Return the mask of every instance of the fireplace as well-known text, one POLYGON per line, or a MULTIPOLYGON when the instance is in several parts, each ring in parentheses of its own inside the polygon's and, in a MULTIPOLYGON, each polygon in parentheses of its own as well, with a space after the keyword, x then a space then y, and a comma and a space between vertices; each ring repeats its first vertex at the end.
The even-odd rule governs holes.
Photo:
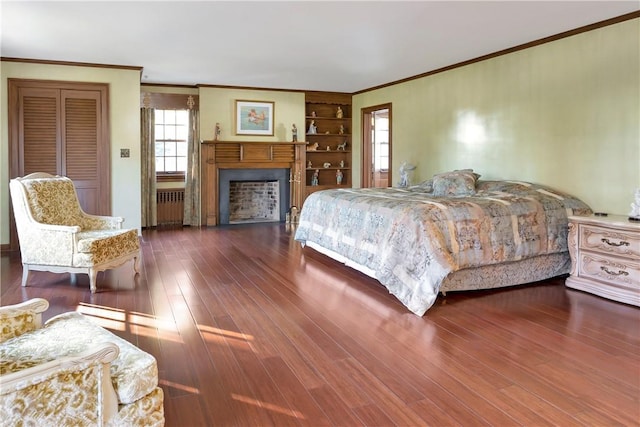
MULTIPOLYGON (((243 191, 275 191, 274 181, 277 181, 278 204, 277 221, 285 221, 287 212, 294 206, 300 208, 303 202, 304 184, 299 177, 305 173, 305 142, 258 141, 201 141, 201 173, 202 182, 201 186, 202 216, 205 225, 210 226, 221 224, 229 224, 229 188, 231 184, 243 187, 243 191), (271 185, 274 189, 270 190, 271 185)), ((243 209, 231 206, 233 210, 250 210, 256 208, 249 205, 243 209)), ((258 202, 269 205, 270 201, 258 202)))
POLYGON ((290 169, 284 168, 272 168, 268 169, 219 169, 219 188, 218 192, 219 198, 220 224, 229 224, 284 221, 290 204, 289 196, 290 192, 289 173, 290 169))

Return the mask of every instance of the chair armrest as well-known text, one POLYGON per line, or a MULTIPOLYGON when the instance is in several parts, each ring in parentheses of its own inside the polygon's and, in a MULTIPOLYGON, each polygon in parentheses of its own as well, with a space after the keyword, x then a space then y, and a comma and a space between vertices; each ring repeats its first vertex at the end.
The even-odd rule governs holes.
POLYGON ((83 212, 82 223, 82 227, 83 231, 91 230, 110 229, 121 229, 125 218, 120 217, 110 216, 104 216, 94 215, 88 214, 83 212))
POLYGON ((103 343, 90 350, 0 376, 0 418, 12 425, 12 421, 18 421, 27 425, 32 421, 38 421, 34 424, 65 425, 73 420, 84 419, 95 425, 106 425, 109 419, 117 414, 117 397, 110 378, 110 363, 118 356, 119 350, 114 343, 103 343), (68 405, 80 396, 84 399, 83 405, 68 405))
POLYGON ((49 304, 47 300, 40 298, 36 298, 17 304, 0 307, 0 343, 12 338, 34 330, 40 328, 42 324, 42 318, 41 314, 48 308, 49 304))
POLYGON ((38 226, 28 227, 23 229, 19 236, 22 259, 22 264, 33 264, 48 265, 69 266, 73 265, 73 258, 76 246, 76 235, 80 231, 80 227, 74 226, 65 226, 51 225, 38 223, 38 226))
POLYGON ((81 226, 67 226, 61 225, 49 224, 34 222, 32 227, 34 230, 45 231, 51 231, 65 233, 77 233, 81 231, 81 226))

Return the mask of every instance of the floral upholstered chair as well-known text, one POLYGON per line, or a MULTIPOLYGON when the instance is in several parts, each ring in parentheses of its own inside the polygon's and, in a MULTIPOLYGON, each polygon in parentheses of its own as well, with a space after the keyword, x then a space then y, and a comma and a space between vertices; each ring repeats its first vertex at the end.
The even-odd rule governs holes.
POLYGON ((138 274, 138 262, 140 250, 137 229, 122 229, 123 218, 117 217, 88 215, 80 206, 73 183, 69 178, 41 173, 34 173, 21 178, 15 178, 10 181, 10 189, 23 266, 22 286, 26 286, 30 271, 34 270, 47 271, 58 273, 66 272, 71 273, 74 281, 76 272, 89 274, 91 292, 95 294, 97 273, 123 264, 133 259, 134 274, 138 274))
POLYGON ((46 300, 37 298, 16 305, 0 307, 0 425, 7 426, 29 425, 46 426, 146 426, 155 427, 164 425, 163 392, 158 386, 158 374, 156 358, 94 323, 88 318, 76 312, 63 313, 50 319, 41 327, 41 315, 49 306, 46 300))

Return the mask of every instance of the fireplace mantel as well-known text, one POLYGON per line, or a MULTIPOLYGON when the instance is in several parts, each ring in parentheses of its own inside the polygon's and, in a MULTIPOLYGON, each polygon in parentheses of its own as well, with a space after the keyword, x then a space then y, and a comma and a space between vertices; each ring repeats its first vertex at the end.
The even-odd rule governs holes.
POLYGON ((304 188, 305 168, 304 170, 306 142, 227 141, 202 141, 201 148, 201 198, 202 217, 207 226, 214 226, 219 224, 219 169, 254 169, 287 168, 291 171, 290 196, 291 206, 302 207, 304 188))

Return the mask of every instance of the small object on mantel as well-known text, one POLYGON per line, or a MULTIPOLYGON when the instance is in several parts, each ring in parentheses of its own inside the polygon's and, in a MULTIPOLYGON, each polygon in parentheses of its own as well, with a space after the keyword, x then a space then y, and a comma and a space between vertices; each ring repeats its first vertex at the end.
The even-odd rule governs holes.
POLYGON ((221 131, 221 127, 219 123, 216 123, 215 127, 214 136, 214 141, 218 141, 220 139, 221 131))
POLYGON ((604 217, 608 216, 608 213, 602 212, 594 212, 594 216, 597 216, 604 217))
POLYGON ((640 221, 640 188, 639 188, 635 190, 634 195, 634 201, 631 205, 631 210, 629 214, 629 219, 632 221, 640 221))
POLYGON ((295 124, 292 124, 292 142, 297 142, 298 138, 297 137, 297 128, 295 124))

